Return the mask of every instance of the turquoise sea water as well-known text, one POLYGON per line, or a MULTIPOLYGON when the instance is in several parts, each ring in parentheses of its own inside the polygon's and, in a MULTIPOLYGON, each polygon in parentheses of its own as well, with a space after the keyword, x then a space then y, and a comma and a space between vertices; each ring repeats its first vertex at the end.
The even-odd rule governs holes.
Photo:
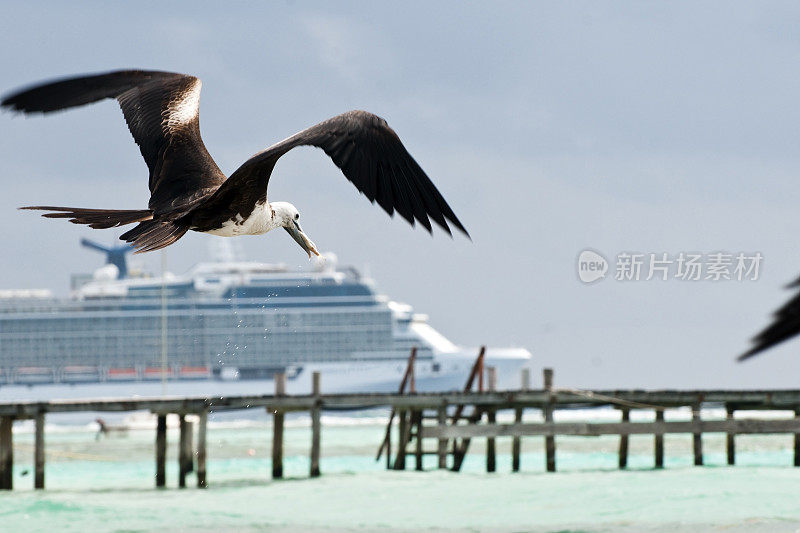
POLYGON ((618 438, 558 437, 558 473, 544 472, 543 438, 523 439, 522 473, 510 472, 509 439, 498 439, 498 473, 485 473, 484 439, 476 439, 461 474, 435 470, 435 457, 426 457, 426 472, 391 472, 373 458, 384 429, 382 417, 324 417, 322 478, 307 479, 310 435, 305 417, 289 419, 286 437, 285 481, 269 480, 271 429, 266 421, 221 421, 209 425, 208 489, 195 489, 195 475, 189 476, 189 489, 177 489, 176 430, 169 430, 170 458, 167 490, 154 489, 153 429, 142 429, 96 441, 93 426, 47 426, 46 491, 32 491, 32 435, 29 423, 15 424, 15 491, 0 494, 0 528, 4 531, 229 531, 369 531, 383 529, 398 531, 800 531, 800 470, 792 467, 792 436, 737 436, 737 467, 725 466, 724 435, 707 435, 703 438, 706 467, 692 467, 691 438, 687 435, 666 436, 666 469, 653 471, 652 436, 631 436, 628 471, 616 470, 618 438))

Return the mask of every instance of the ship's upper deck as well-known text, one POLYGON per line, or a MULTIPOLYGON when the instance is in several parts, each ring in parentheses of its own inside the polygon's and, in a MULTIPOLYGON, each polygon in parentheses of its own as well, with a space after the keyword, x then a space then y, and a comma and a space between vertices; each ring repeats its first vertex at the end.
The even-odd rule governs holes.
POLYGON ((329 256, 308 270, 290 270, 287 266, 255 262, 228 262, 200 263, 184 275, 176 276, 168 273, 162 277, 141 276, 115 279, 114 273, 104 268, 97 271, 92 279, 80 286, 67 298, 56 298, 48 291, 0 291, 0 313, 19 313, 154 309, 162 307, 162 296, 170 309, 190 307, 197 308, 229 307, 233 305, 245 307, 353 306, 369 306, 387 303, 388 299, 377 294, 372 280, 363 277, 352 267, 337 269, 335 259, 329 256))

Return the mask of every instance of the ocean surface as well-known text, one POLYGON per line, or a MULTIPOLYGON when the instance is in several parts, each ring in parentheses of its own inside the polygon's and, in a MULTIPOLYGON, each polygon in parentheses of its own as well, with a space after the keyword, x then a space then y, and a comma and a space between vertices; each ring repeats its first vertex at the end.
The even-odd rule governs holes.
MULTIPOLYGON (((271 419, 263 412, 247 418, 211 418, 208 435, 208 489, 197 489, 194 473, 188 477, 189 488, 177 489, 177 429, 169 428, 168 489, 154 489, 154 420, 144 412, 114 421, 130 428, 127 432, 97 439, 97 425, 91 422, 76 423, 51 417, 46 427, 47 462, 45 491, 32 490, 33 425, 29 422, 15 422, 15 490, 0 494, 0 531, 375 531, 521 531, 564 532, 645 531, 800 532, 800 469, 792 467, 793 436, 737 436, 737 467, 726 466, 723 434, 708 434, 703 439, 706 467, 692 467, 690 435, 669 435, 665 437, 666 469, 654 471, 652 436, 631 436, 628 471, 616 470, 618 437, 557 437, 557 473, 544 472, 543 438, 523 438, 522 473, 511 473, 510 439, 498 439, 498 473, 485 473, 484 439, 475 439, 461 473, 435 470, 436 457, 426 457, 426 471, 388 472, 374 457, 385 428, 386 411, 326 414, 323 418, 321 478, 308 479, 310 434, 308 416, 287 417, 285 480, 270 480, 271 419)), ((618 420, 619 414, 609 410, 558 412, 559 419, 618 420)), ((672 413, 671 419, 689 418, 689 412, 672 413)), ((723 413, 703 412, 704 419, 723 413)))

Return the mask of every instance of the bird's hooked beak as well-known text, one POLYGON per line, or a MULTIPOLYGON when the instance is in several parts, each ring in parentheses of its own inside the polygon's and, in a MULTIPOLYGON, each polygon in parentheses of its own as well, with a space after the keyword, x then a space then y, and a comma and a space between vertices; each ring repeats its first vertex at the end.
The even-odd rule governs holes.
POLYGON ((319 256, 319 253, 315 245, 306 235, 302 230, 299 224, 295 221, 291 221, 289 225, 283 227, 301 247, 308 253, 309 259, 311 258, 312 254, 319 256))

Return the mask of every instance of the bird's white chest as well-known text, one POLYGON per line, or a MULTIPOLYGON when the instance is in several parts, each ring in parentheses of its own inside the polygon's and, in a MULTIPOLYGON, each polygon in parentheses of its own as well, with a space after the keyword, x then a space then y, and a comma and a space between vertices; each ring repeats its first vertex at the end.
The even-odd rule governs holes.
POLYGON ((257 204, 251 213, 245 219, 241 214, 237 214, 234 218, 223 222, 220 228, 207 231, 207 233, 219 236, 230 237, 242 235, 258 235, 263 234, 275 228, 276 224, 272 215, 272 211, 267 202, 261 204, 257 204))

